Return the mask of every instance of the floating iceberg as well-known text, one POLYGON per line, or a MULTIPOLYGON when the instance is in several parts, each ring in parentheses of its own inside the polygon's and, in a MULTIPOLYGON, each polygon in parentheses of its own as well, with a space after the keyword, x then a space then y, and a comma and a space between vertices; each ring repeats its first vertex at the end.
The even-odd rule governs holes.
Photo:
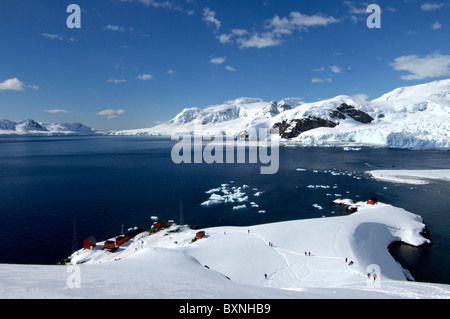
POLYGON ((323 207, 321 205, 317 204, 313 204, 312 206, 320 210, 323 210, 323 207))

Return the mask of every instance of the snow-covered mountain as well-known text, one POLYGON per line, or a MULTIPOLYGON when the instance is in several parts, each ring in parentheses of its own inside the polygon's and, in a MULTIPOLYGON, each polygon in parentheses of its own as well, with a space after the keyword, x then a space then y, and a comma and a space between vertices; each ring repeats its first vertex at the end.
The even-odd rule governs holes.
POLYGON ((14 136, 18 135, 23 136, 41 136, 64 135, 91 135, 102 134, 102 133, 92 128, 86 126, 80 123, 65 123, 61 124, 51 123, 45 123, 37 122, 31 119, 17 122, 9 120, 0 120, 0 136, 14 136))
POLYGON ((232 134, 236 137, 245 136, 259 128, 278 129, 277 138, 284 143, 294 143, 304 146, 321 146, 358 145, 421 149, 450 149, 450 138, 448 134, 450 130, 450 79, 408 87, 398 88, 370 102, 357 97, 342 95, 326 100, 310 103, 304 103, 296 98, 291 98, 269 102, 254 98, 240 98, 204 108, 193 108, 185 109, 172 120, 151 128, 121 131, 114 133, 120 135, 153 135, 190 134, 201 126, 202 132, 207 135, 232 134))

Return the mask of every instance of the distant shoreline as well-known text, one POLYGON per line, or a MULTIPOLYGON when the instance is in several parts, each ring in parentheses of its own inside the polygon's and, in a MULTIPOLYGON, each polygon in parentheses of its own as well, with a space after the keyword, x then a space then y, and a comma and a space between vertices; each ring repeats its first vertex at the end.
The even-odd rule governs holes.
POLYGON ((433 169, 429 170, 378 170, 366 171, 372 178, 382 181, 415 185, 424 185, 429 184, 431 180, 450 181, 450 169, 433 169))

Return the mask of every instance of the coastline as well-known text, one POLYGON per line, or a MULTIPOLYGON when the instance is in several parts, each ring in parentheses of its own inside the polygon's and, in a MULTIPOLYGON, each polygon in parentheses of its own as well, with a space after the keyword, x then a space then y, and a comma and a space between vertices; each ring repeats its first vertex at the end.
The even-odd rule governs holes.
POLYGON ((365 172, 371 177, 378 180, 383 181, 395 183, 400 183, 414 185, 425 185, 430 183, 430 181, 435 180, 450 181, 450 169, 437 169, 415 170, 397 170, 394 169, 390 170, 373 170, 365 172))
POLYGON ((0 279, 4 284, 0 289, 12 298, 82 298, 87 294, 96 298, 136 298, 157 299, 204 298, 213 299, 236 298, 300 299, 361 298, 450 298, 450 285, 406 281, 406 272, 390 254, 389 247, 392 243, 400 241, 416 246, 431 243, 421 234, 425 227, 421 217, 394 206, 381 203, 370 205, 364 202, 358 202, 358 211, 351 215, 281 222, 242 227, 229 227, 225 226, 201 229, 205 235, 195 241, 197 230, 175 224, 152 234, 145 231, 133 238, 113 253, 102 249, 104 242, 99 242, 93 250, 80 250, 73 255, 72 263, 65 266, 21 265, 0 264, 0 279), (68 289, 65 285, 68 269, 80 269, 81 283, 79 289, 68 289), (370 287, 366 271, 375 265, 381 270, 378 278, 380 286, 370 287))

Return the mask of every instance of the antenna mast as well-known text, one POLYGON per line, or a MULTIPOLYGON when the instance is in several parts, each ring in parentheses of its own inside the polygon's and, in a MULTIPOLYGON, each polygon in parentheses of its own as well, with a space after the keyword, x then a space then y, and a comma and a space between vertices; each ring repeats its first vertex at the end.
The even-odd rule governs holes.
POLYGON ((72 253, 73 253, 78 250, 77 241, 77 237, 76 220, 76 215, 74 212, 73 227, 73 234, 72 249, 72 253))
POLYGON ((182 197, 180 197, 180 225, 184 225, 184 219, 182 207, 182 197))

